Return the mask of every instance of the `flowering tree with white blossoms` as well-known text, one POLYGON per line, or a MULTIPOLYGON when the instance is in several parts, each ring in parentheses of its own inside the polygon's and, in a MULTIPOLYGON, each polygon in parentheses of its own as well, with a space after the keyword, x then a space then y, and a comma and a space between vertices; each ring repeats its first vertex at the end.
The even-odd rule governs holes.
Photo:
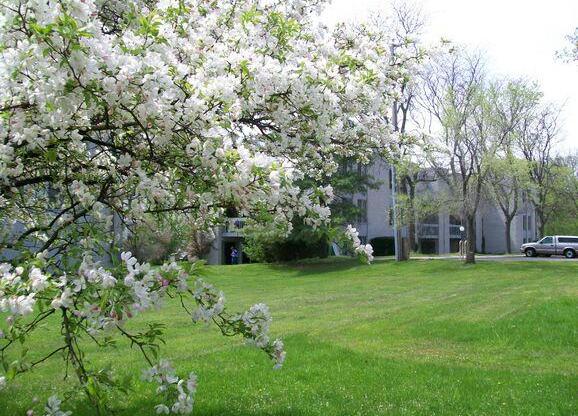
MULTIPOLYGON (((159 400, 156 413, 191 413, 197 376, 180 377, 168 361, 157 358, 163 328, 153 324, 139 332, 129 332, 124 324, 135 315, 160 306, 166 297, 176 297, 194 322, 212 322, 226 335, 240 335, 267 353, 279 367, 286 358, 282 341, 269 339, 270 311, 261 303, 242 313, 228 313, 223 293, 200 279, 199 265, 183 267, 171 261, 159 268, 140 263, 130 252, 118 255, 119 223, 128 229, 147 215, 184 211, 202 230, 220 224, 227 207, 235 206, 242 215, 287 225, 295 215, 314 227, 327 221, 331 188, 321 186, 302 189, 296 185, 304 177, 321 178, 335 171, 337 156, 367 161, 372 151, 389 147, 390 133, 380 118, 390 107, 390 96, 399 95, 399 79, 406 74, 402 62, 390 58, 387 40, 373 43, 342 26, 334 34, 315 22, 322 0, 230 0, 3 0, 0 4, 0 217, 3 224, 0 245, 5 262, 0 265, 0 310, 8 317, 0 326, 0 388, 17 376, 51 359, 63 358, 74 372, 87 397, 101 415, 109 412, 104 393, 115 384, 113 376, 102 369, 88 367, 80 340, 88 340, 105 349, 116 335, 140 350, 149 367, 143 378, 158 384, 159 400), (58 316, 61 342, 57 349, 19 356, 17 351, 46 319, 58 316)), ((353 230, 348 231, 357 252, 370 259, 372 250, 356 241, 353 230)), ((52 396, 45 409, 47 414, 62 414, 59 400, 52 396)))
POLYGON ((352 225, 348 225, 345 231, 345 235, 348 241, 350 241, 354 253, 369 263, 373 260, 373 247, 369 244, 362 244, 361 240, 360 240, 358 231, 352 225))

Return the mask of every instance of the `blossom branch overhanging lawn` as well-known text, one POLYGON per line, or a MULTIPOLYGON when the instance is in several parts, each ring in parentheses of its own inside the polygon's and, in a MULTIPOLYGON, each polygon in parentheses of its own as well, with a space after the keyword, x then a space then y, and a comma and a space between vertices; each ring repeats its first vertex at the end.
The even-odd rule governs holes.
MULTIPOLYGON (((92 373, 86 366, 83 353, 78 342, 84 333, 97 342, 116 330, 134 346, 138 347, 151 368, 145 378, 150 381, 159 381, 159 387, 174 413, 186 413, 192 409, 192 397, 195 390, 191 388, 183 391, 182 383, 190 386, 195 376, 191 373, 187 380, 178 378, 167 360, 156 362, 163 333, 161 324, 150 324, 148 330, 133 334, 123 328, 127 320, 149 309, 159 307, 165 297, 173 293, 190 300, 187 307, 193 321, 214 322, 224 334, 230 336, 239 335, 267 353, 274 361, 276 369, 281 366, 286 357, 281 340, 270 341, 268 333, 271 317, 266 306, 261 304, 255 305, 243 313, 231 315, 226 311, 224 296, 212 286, 198 279, 193 290, 187 282, 191 275, 173 261, 157 269, 147 264, 139 264, 130 253, 122 253, 125 275, 117 279, 112 272, 101 268, 88 257, 84 259, 79 276, 61 276, 57 279, 42 273, 38 267, 44 260, 34 260, 35 266, 14 268, 5 263, 0 266, 0 292, 2 296, 0 308, 8 312, 11 323, 9 331, 2 336, 1 358, 9 378, 28 370, 61 351, 74 370, 96 408, 102 407, 98 397, 102 393, 93 389, 99 384, 106 384, 111 381, 92 373), (62 314, 62 333, 64 345, 57 348, 41 358, 30 362, 26 356, 16 361, 8 361, 4 354, 7 348, 27 335, 55 312, 62 314), (25 321, 34 311, 36 306, 43 311, 30 322, 25 321)), ((162 410, 170 408, 160 402, 157 407, 162 410)))
MULTIPOLYGON (((146 378, 157 381, 166 401, 157 405, 157 412, 190 413, 197 381, 191 375, 180 379, 169 363, 158 359, 163 327, 152 325, 138 334, 127 331, 123 323, 139 313, 160 306, 165 296, 176 296, 194 320, 215 323, 224 335, 240 335, 266 352, 279 366, 285 358, 282 342, 269 339, 270 313, 265 305, 259 304, 240 314, 228 313, 221 292, 199 280, 199 266, 186 270, 171 261, 157 269, 138 262, 129 252, 119 256, 119 222, 126 232, 152 215, 175 212, 184 213, 201 230, 222 224, 230 207, 262 224, 290 224, 296 216, 313 228, 328 222, 332 189, 321 184, 301 189, 302 178, 324 178, 336 171, 339 157, 367 162, 376 152, 392 148, 397 139, 383 120, 409 74, 404 47, 396 48, 392 57, 387 36, 376 36, 372 28, 352 29, 342 24, 333 32, 318 23, 317 14, 324 1, 227 0, 211 2, 199 0, 126 1, 100 0, 2 0, 0 32, 0 251, 10 253, 11 259, 0 266, 0 309, 9 315, 0 338, 0 386, 49 359, 61 356, 70 364, 91 403, 101 414, 109 412, 105 391, 115 385, 113 376, 102 369, 89 369, 79 339, 89 339, 103 349, 110 345, 110 334, 119 334, 142 352, 152 371, 146 378), (38 357, 15 359, 10 352, 49 318, 59 319, 62 344, 38 357), (194 287, 187 286, 191 279, 197 279, 194 287)), ((358 254, 369 259, 372 253, 350 232, 348 236, 358 254)), ((48 415, 62 413, 60 399, 52 397, 44 410, 48 415)))

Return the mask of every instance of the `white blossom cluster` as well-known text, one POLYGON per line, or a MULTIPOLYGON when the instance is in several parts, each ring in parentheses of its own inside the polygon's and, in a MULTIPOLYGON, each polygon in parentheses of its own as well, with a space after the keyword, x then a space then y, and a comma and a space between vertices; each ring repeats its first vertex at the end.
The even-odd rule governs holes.
POLYGON ((61 401, 58 397, 53 395, 48 400, 44 410, 45 411, 44 416, 68 416, 73 413, 70 411, 65 411, 61 410, 61 401))
MULTIPOLYGON (((154 205, 171 206, 186 197, 192 205, 208 207, 212 216, 219 216, 221 201, 233 201, 243 214, 262 207, 275 211, 279 219, 290 221, 295 214, 305 217, 313 227, 328 219, 327 199, 310 190, 301 190, 293 181, 335 171, 337 156, 353 156, 366 160, 375 148, 385 148, 390 136, 381 118, 398 90, 405 66, 382 65, 389 59, 386 44, 343 25, 335 34, 313 22, 310 12, 322 2, 308 1, 283 3, 254 0, 212 2, 210 6, 197 0, 159 2, 154 10, 134 0, 135 11, 151 24, 145 28, 132 20, 120 28, 101 30, 108 22, 99 20, 99 8, 104 4, 114 13, 123 13, 119 2, 86 0, 30 1, 19 6, 34 23, 31 34, 19 29, 17 14, 20 0, 7 1, 1 32, 0 103, 11 111, 0 125, 3 146, 0 179, 9 186, 28 174, 29 152, 50 144, 54 147, 47 165, 79 160, 84 168, 69 180, 54 172, 53 191, 67 196, 66 205, 75 204, 93 213, 102 212, 100 183, 107 179, 117 194, 129 188, 134 192, 127 215, 138 215, 154 205), (286 34, 272 30, 268 14, 283 16, 286 34), (174 171, 196 172, 175 190, 174 171), (199 192, 200 183, 207 191, 199 192), (168 156, 167 164, 159 159, 168 156), (71 32, 70 39, 61 34, 71 32)), ((72 220, 73 214, 68 210, 59 220, 72 220)))
POLYGON ((173 262, 165 264, 159 269, 154 269, 148 264, 139 264, 129 251, 121 254, 126 270, 124 278, 119 281, 110 270, 106 270, 88 255, 84 257, 76 275, 65 274, 57 276, 45 275, 39 268, 34 266, 27 270, 23 267, 13 268, 10 264, 4 263, 0 264, 0 311, 8 313, 8 324, 14 324, 20 317, 32 314, 37 297, 49 297, 51 309, 67 309, 74 315, 85 320, 88 332, 94 335, 102 330, 109 329, 144 310, 160 306, 167 288, 170 284, 179 292, 186 291, 188 287, 187 280, 190 276, 173 262), (108 302, 103 304, 102 299, 106 292, 108 302))
POLYGON ((207 283, 200 279, 196 280, 193 295, 197 303, 197 307, 192 313, 193 322, 208 322, 212 320, 220 326, 222 330, 226 328, 225 323, 230 327, 236 328, 237 333, 241 335, 250 343, 263 350, 268 353, 271 358, 275 363, 274 367, 277 369, 281 367, 285 360, 286 354, 282 340, 271 341, 269 334, 269 330, 272 319, 269 309, 265 304, 255 304, 243 313, 230 316, 223 315, 225 307, 225 301, 224 294, 216 289, 213 285, 207 283))
POLYGON ((264 347, 269 343, 269 339, 267 335, 272 318, 269 309, 266 305, 261 303, 254 305, 240 317, 243 323, 254 337, 255 344, 259 347, 264 347))
POLYGON ((163 403, 156 405, 155 410, 157 414, 188 414, 192 413, 194 401, 194 397, 197 387, 197 378, 194 373, 190 373, 187 379, 182 379, 177 376, 175 371, 170 362, 163 359, 157 364, 143 372, 143 378, 145 381, 159 383, 156 392, 161 395, 166 397, 172 404, 169 406, 163 403))
POLYGON ((195 283, 195 289, 193 294, 198 306, 193 312, 192 316, 193 322, 208 322, 217 315, 223 312, 225 304, 225 298, 223 292, 216 290, 214 286, 206 283, 201 279, 197 279, 195 283))
POLYGON ((273 349, 273 356, 276 363, 274 368, 277 369, 281 368, 285 361, 286 357, 286 353, 283 341, 279 339, 277 339, 272 343, 273 349))
POLYGON ((346 238, 352 243, 353 248, 354 252, 369 263, 373 260, 373 247, 369 244, 362 244, 357 230, 352 225, 348 225, 345 231, 346 238))
POLYGON ((8 322, 13 322, 17 318, 31 314, 34 310, 34 306, 36 302, 37 292, 44 290, 47 286, 46 282, 47 278, 42 274, 38 268, 32 268, 28 274, 28 278, 24 274, 25 269, 21 266, 14 268, 9 263, 0 263, 0 311, 8 313, 8 322))

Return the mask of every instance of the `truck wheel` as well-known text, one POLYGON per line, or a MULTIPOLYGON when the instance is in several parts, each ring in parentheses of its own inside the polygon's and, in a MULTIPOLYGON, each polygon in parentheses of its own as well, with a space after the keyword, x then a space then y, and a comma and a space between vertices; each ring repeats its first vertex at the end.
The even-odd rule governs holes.
POLYGON ((527 257, 536 257, 537 254, 535 249, 533 248, 527 248, 525 251, 526 258, 527 257))
POLYGON ((572 249, 568 249, 564 251, 564 255, 566 258, 571 259, 575 257, 576 255, 575 251, 572 249))

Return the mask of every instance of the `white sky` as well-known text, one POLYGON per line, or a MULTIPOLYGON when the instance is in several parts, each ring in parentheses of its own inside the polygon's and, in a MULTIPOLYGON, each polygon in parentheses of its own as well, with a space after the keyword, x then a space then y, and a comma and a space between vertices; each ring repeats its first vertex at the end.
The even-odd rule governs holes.
MULTIPOLYGON (((413 0, 414 4, 421 5, 427 21, 426 41, 434 42, 443 37, 457 43, 485 50, 489 68, 495 75, 525 76, 540 83, 545 94, 545 99, 563 104, 563 129, 560 150, 578 149, 578 63, 565 63, 555 58, 555 52, 567 46, 566 35, 573 33, 578 24, 578 0, 443 0, 413 0)), ((333 0, 324 13, 324 20, 330 23, 347 20, 361 21, 370 13, 377 10, 388 11, 389 0, 333 0)))

